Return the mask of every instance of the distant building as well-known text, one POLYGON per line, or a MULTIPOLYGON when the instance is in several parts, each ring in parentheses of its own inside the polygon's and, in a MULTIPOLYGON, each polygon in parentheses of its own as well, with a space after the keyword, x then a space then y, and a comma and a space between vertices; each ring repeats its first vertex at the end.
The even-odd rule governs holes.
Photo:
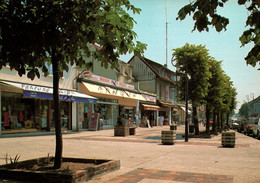
POLYGON ((253 100, 248 103, 249 109, 249 116, 252 117, 260 117, 260 96, 257 97, 257 98, 253 100))
POLYGON ((138 127, 140 120, 139 105, 139 101, 144 101, 152 104, 156 104, 156 95, 152 93, 147 92, 138 90, 138 84, 134 81, 136 81, 132 74, 132 66, 120 60, 118 66, 111 68, 111 63, 108 63, 108 68, 101 67, 101 62, 97 60, 92 60, 93 66, 92 70, 84 70, 84 68, 78 68, 79 76, 77 80, 77 87, 79 91, 85 94, 93 96, 99 99, 98 100, 97 103, 80 103, 79 116, 83 116, 79 120, 79 130, 89 129, 94 130, 92 126, 89 122, 93 114, 98 114, 98 118, 102 121, 102 128, 113 128, 117 123, 118 117, 124 118, 127 123, 131 125, 135 123, 138 127))
POLYGON ((156 105, 151 105, 147 106, 146 102, 141 101, 141 109, 142 115, 153 116, 154 120, 154 125, 158 125, 160 119, 164 118, 164 124, 170 124, 179 121, 179 116, 178 111, 179 107, 177 105, 176 93, 177 93, 175 86, 174 87, 176 77, 174 72, 162 65, 144 57, 133 56, 128 63, 132 66, 133 70, 132 74, 139 84, 139 89, 145 91, 156 94, 156 105))

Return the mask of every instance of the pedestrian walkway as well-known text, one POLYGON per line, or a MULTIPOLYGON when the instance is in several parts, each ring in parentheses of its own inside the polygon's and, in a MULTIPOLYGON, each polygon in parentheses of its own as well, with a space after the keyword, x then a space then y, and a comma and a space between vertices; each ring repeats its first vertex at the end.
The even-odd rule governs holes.
MULTIPOLYGON (((177 140, 175 145, 162 145, 160 138, 161 130, 168 130, 169 126, 162 127, 144 128, 137 128, 136 135, 124 137, 114 137, 114 133, 113 129, 109 130, 93 131, 85 131, 63 135, 63 157, 70 157, 120 160, 121 166, 119 170, 96 177, 88 181, 88 183, 107 183, 111 182, 124 183, 154 183, 198 182, 202 183, 207 182, 226 182, 242 183, 246 182, 251 183, 260 182, 260 141, 236 132, 236 146, 233 148, 223 148, 221 145, 221 134, 210 139, 203 139, 195 138, 189 139, 189 142, 184 142, 181 134, 184 134, 184 126, 178 126, 177 130, 177 134, 180 138, 177 140)), ((50 153, 51 156, 55 154, 55 135, 49 135, 47 136, 13 137, 14 138, 0 138, 0 164, 5 164, 5 156, 7 152, 13 158, 17 153, 21 156, 20 161, 34 158, 45 157, 50 153)))
POLYGON ((233 181, 233 176, 221 175, 215 175, 196 173, 183 172, 167 171, 160 170, 142 169, 137 169, 123 175, 121 175, 108 181, 105 182, 108 183, 123 183, 127 181, 128 182, 137 183, 149 183, 153 182, 170 183, 182 182, 186 182, 215 183, 232 183, 233 181))

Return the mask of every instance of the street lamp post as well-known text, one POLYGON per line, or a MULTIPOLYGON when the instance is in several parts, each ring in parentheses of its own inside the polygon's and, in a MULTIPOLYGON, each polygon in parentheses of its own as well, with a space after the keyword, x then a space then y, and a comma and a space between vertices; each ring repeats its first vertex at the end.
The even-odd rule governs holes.
MULTIPOLYGON (((185 70, 185 142, 188 142, 188 80, 187 69, 187 65, 186 63, 185 70)), ((174 60, 173 57, 171 61, 173 66, 176 66, 173 63, 174 60)), ((176 71, 176 83, 178 79, 177 78, 177 68, 176 71)), ((183 72, 182 75, 184 75, 183 72)))
POLYGON ((187 65, 186 63, 185 70, 185 78, 186 82, 185 87, 185 109, 186 113, 185 118, 185 142, 188 142, 188 82, 187 69, 187 65))

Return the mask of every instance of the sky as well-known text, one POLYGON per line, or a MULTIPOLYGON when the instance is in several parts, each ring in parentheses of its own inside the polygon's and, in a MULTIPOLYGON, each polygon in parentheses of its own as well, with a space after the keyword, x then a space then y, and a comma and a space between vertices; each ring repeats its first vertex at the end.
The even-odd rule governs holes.
MULTIPOLYGON (((198 32, 197 30, 192 32, 194 24, 191 16, 188 16, 182 21, 176 19, 178 11, 185 5, 189 3, 189 0, 130 0, 131 4, 138 8, 142 9, 141 14, 135 14, 129 13, 137 23, 133 29, 138 35, 137 40, 148 45, 144 53, 145 57, 163 65, 167 63, 168 68, 174 71, 176 71, 171 62, 172 49, 178 48, 184 46, 186 43, 198 45, 205 45, 209 51, 209 55, 222 62, 222 68, 231 79, 238 94, 236 98, 238 102, 236 112, 240 108, 243 103, 250 101, 260 95, 260 71, 258 70, 259 66, 254 67, 247 65, 244 59, 252 48, 252 44, 242 47, 239 38, 246 29, 246 19, 249 14, 245 6, 239 6, 236 0, 231 0, 224 4, 224 8, 218 8, 217 12, 223 16, 229 18, 229 24, 226 31, 218 32, 214 28, 210 28, 209 32, 198 32), (166 13, 167 15, 167 30, 168 34, 166 35, 166 13), (167 45, 167 55, 166 52, 166 37, 168 38, 167 45), (166 54, 168 59, 166 60, 166 54)), ((128 62, 133 55, 128 54, 120 56, 121 60, 128 62)))

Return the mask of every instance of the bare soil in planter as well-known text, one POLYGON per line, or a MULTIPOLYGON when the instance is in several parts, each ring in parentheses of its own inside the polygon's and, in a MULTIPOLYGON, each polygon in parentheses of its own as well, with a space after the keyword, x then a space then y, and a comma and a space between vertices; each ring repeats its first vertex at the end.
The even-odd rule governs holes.
POLYGON ((88 163, 70 162, 63 162, 61 168, 59 169, 55 169, 53 168, 54 164, 54 162, 50 162, 50 163, 39 164, 31 165, 25 165, 15 169, 19 169, 23 170, 38 171, 53 172, 66 173, 70 173, 75 172, 75 171, 84 169, 95 166, 95 164, 93 163, 88 163))
POLYGON ((49 157, 47 158, 41 158, 29 160, 18 162, 16 164, 0 165, 0 177, 9 180, 19 180, 41 182, 54 182, 73 183, 81 181, 85 181, 90 179, 95 176, 116 170, 120 169, 120 160, 92 159, 70 158, 63 158, 62 165, 60 169, 54 169, 54 157, 49 157))

